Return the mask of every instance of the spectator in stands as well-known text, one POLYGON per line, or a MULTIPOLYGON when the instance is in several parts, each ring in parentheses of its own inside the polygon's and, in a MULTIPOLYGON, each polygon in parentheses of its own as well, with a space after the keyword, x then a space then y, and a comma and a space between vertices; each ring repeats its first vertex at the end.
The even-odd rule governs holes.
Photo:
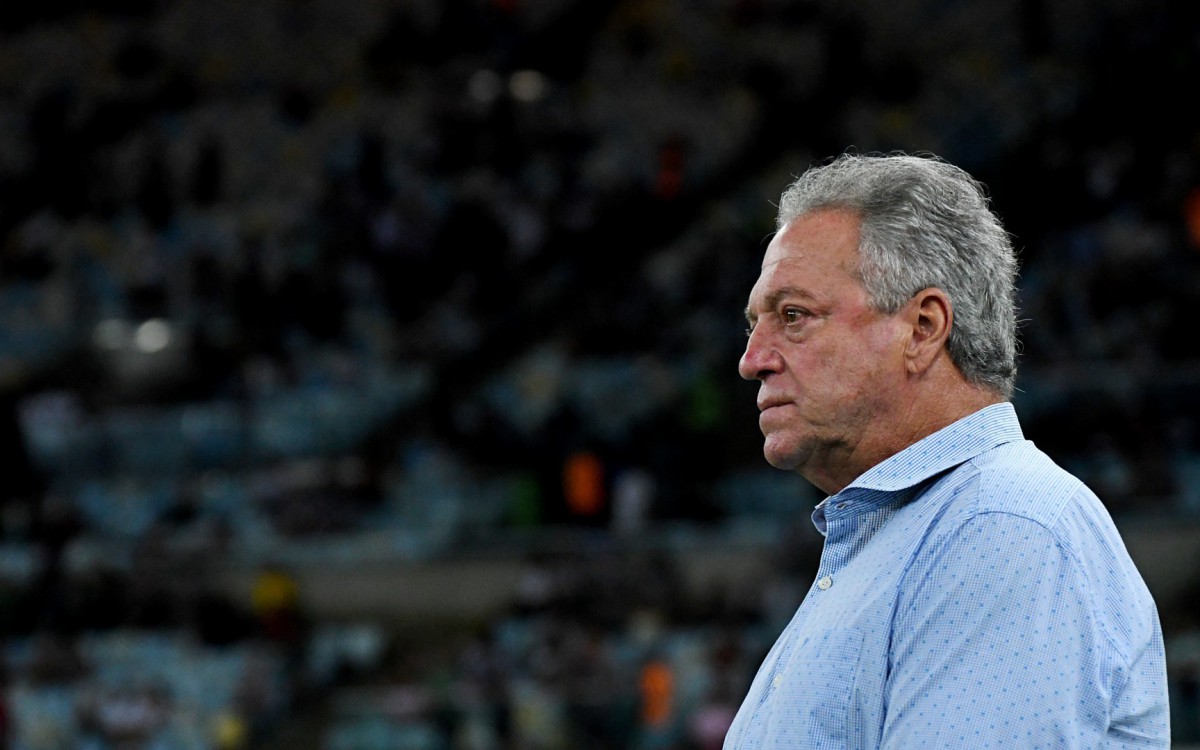
POLYGON ((251 604, 259 625, 260 635, 269 640, 291 647, 301 636, 303 618, 300 603, 299 587, 294 577, 281 566, 267 565, 258 574, 251 593, 251 604))
POLYGON ((1016 371, 1015 258, 1008 236, 991 210, 981 185, 962 170, 936 158, 846 155, 802 175, 782 196, 776 227, 746 309, 750 329, 739 373, 760 383, 758 399, 766 459, 775 467, 795 471, 829 495, 812 517, 826 539, 816 582, 759 671, 724 743, 729 750, 784 746, 923 747, 1097 745, 1169 746, 1164 646, 1155 604, 1096 495, 1025 440, 1009 400, 1016 371))
POLYGON ((661 748, 670 747, 673 737, 676 695, 675 674, 669 661, 658 656, 653 656, 642 665, 639 675, 640 711, 640 737, 638 746, 642 748, 661 748))

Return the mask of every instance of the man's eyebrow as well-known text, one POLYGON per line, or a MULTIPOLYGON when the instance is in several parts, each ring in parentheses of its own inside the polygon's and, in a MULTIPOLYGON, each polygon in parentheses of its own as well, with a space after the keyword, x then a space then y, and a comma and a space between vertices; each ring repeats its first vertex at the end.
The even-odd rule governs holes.
MULTIPOLYGON (((799 297, 808 300, 816 299, 812 293, 798 287, 790 286, 786 286, 777 289, 768 295, 764 301, 764 309, 770 310, 775 308, 783 299, 799 297)), ((753 312, 748 304, 744 311, 747 321, 752 322, 757 318, 757 314, 753 312)))

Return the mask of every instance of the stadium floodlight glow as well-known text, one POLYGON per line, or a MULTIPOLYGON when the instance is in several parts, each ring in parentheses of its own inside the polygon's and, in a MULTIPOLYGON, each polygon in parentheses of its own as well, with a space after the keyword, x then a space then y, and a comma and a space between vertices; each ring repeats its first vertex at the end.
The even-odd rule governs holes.
POLYGON ((152 353, 161 351, 170 345, 173 337, 171 325, 167 321, 155 318, 144 321, 137 327, 134 337, 134 344, 141 352, 152 353))
POLYGON ((545 94, 547 86, 545 76, 536 70, 521 70, 513 73, 509 81, 509 90, 514 99, 528 103, 534 102, 542 98, 545 94))
POLYGON ((129 325, 126 321, 116 318, 103 319, 95 325, 92 335, 93 345, 99 348, 112 351, 124 348, 129 338, 129 325))

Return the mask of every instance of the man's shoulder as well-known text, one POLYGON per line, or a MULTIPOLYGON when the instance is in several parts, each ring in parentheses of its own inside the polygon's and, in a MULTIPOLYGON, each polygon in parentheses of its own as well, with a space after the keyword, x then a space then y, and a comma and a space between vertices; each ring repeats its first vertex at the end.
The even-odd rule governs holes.
POLYGON ((1050 529, 1059 525, 1065 515, 1082 511, 1106 513, 1097 497, 1082 481, 1061 467, 1029 441, 1022 440, 1004 444, 985 452, 968 462, 970 491, 967 497, 974 513, 998 512, 1024 517, 1050 529))
POLYGON ((1110 514, 1100 499, 1081 481, 1028 441, 1016 441, 987 451, 960 468, 964 473, 961 486, 957 487, 952 504, 958 506, 948 515, 959 521, 943 529, 951 535, 966 526, 978 526, 983 519, 1002 517, 1012 520, 1008 523, 990 523, 983 526, 1003 529, 1015 524, 1040 527, 1045 532, 1023 537, 1031 545, 1051 543, 1065 555, 1102 578, 1112 574, 1127 581, 1121 584, 1144 588, 1110 514))
MULTIPOLYGON (((1124 644, 1137 633, 1141 637, 1153 630, 1155 619, 1153 600, 1127 550, 1116 526, 1101 500, 1080 480, 1061 467, 1027 440, 996 447, 958 468, 960 478, 937 534, 945 544, 968 533, 987 536, 993 546, 981 545, 982 554, 1002 548, 1019 556, 1061 559, 1079 574, 1070 578, 1073 586, 1093 599, 1094 611, 1112 644, 1124 644)), ((1117 651, 1128 653, 1123 645, 1117 651)))

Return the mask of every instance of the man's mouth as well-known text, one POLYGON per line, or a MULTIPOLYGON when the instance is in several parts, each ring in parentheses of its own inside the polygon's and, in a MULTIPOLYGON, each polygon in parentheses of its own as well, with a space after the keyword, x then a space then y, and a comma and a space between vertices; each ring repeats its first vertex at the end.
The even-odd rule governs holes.
POLYGON ((786 406, 792 402, 784 399, 766 399, 759 401, 758 406, 760 412, 765 412, 770 409, 782 406, 786 406))

